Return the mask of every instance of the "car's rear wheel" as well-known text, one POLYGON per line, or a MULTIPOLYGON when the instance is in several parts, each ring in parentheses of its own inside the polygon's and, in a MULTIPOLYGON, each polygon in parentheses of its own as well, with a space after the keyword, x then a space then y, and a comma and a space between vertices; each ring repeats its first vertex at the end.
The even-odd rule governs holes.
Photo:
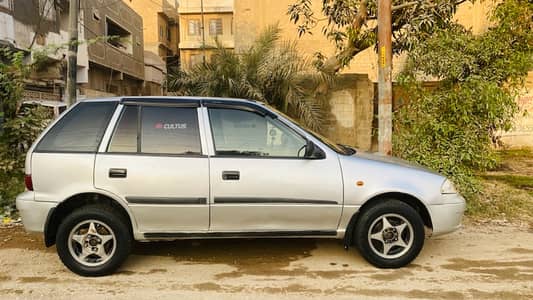
POLYGON ((407 204, 400 201, 391 199, 376 204, 361 212, 354 233, 354 238, 360 251, 362 256, 369 262, 375 266, 381 268, 398 268, 407 265, 417 257, 423 246, 425 237, 423 221, 417 211, 407 204))
POLYGON ((132 241, 131 234, 126 221, 122 216, 111 208, 106 206, 98 206, 87 206, 76 210, 67 216, 58 228, 56 244, 58 254, 64 264, 72 271, 83 276, 101 276, 110 274, 116 270, 120 266, 130 253, 132 241))

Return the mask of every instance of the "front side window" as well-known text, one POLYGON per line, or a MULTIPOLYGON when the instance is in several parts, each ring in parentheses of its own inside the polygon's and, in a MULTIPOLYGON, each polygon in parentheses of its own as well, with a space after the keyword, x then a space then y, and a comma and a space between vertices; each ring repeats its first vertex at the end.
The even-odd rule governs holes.
POLYGON ((291 129, 286 126, 278 120, 252 112, 233 109, 210 108, 209 113, 216 154, 217 156, 232 156, 236 155, 245 156, 278 157, 304 157, 306 140, 291 129))
POLYGON ((145 106, 147 107, 126 106, 118 123, 108 148, 108 152, 131 153, 161 154, 182 155, 201 155, 201 148, 197 112, 196 108, 159 107, 145 106), (139 113, 141 117, 139 121, 139 113))
POLYGON ((36 152, 96 152, 105 130, 112 115, 116 107, 117 103, 113 101, 107 102, 83 102, 78 104, 56 123, 39 143, 36 148, 36 152))

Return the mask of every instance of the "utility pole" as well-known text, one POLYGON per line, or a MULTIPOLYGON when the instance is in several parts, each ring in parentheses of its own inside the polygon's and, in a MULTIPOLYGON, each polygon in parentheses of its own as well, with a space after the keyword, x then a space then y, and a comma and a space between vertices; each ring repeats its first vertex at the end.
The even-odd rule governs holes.
POLYGON ((379 55, 378 78, 378 118, 379 122, 378 148, 379 152, 388 155, 392 155, 392 66, 392 44, 391 40, 392 36, 391 17, 391 4, 392 0, 378 0, 378 51, 379 55))
POLYGON ((206 53, 205 32, 205 28, 204 9, 203 0, 201 0, 201 25, 202 43, 202 55, 204 65, 206 61, 206 53))
POLYGON ((78 40, 78 22, 79 4, 79 0, 70 0, 69 9, 69 43, 68 50, 67 73, 66 95, 67 97, 67 105, 70 106, 76 102, 77 70, 77 62, 78 40))

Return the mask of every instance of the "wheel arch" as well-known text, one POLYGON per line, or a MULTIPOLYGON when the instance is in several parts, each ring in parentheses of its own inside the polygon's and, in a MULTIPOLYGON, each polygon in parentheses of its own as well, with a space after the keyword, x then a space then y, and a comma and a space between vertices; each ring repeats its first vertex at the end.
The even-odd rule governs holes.
POLYGON ((47 248, 55 244, 56 238, 56 233, 59 226, 65 217, 73 211, 81 207, 92 204, 101 204, 110 206, 121 214, 128 222, 128 226, 133 234, 134 227, 135 223, 133 218, 126 206, 120 201, 111 196, 106 193, 94 191, 89 192, 84 192, 73 195, 62 201, 54 208, 49 211, 44 227, 44 241, 47 248))
POLYGON ((401 201, 407 204, 417 211, 421 217, 425 226, 432 229, 433 227, 431 216, 429 210, 422 200, 410 194, 401 192, 386 192, 373 196, 365 201, 358 211, 353 214, 351 218, 344 237, 344 244, 347 246, 351 246, 353 243, 353 231, 358 219, 359 215, 378 202, 383 201, 388 199, 392 199, 401 201))

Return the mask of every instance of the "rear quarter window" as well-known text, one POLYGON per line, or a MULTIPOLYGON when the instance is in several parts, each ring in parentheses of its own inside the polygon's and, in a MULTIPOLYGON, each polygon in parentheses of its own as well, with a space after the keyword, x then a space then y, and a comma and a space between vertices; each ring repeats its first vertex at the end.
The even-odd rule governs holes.
POLYGON ((83 102, 78 104, 54 125, 40 141, 35 150, 37 152, 96 152, 109 121, 117 105, 117 101, 109 101, 107 102, 83 102))

